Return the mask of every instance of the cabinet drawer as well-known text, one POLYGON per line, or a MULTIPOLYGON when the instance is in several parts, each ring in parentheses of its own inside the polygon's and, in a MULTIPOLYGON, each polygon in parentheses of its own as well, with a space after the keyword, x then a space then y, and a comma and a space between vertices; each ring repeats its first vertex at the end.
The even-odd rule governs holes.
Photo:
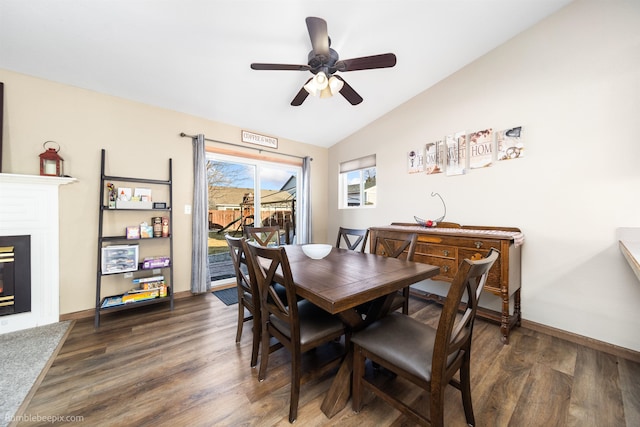
POLYGON ((446 278, 450 280, 454 278, 457 271, 457 264, 455 259, 438 257, 434 256, 425 255, 416 253, 413 261, 432 265, 440 267, 440 273, 433 279, 439 279, 446 278))
POLYGON ((433 244, 422 244, 418 243, 416 246, 416 255, 418 254, 430 256, 429 255, 440 257, 451 258, 456 259, 456 248, 452 246, 439 245, 433 244))
POLYGON ((471 237, 462 239, 460 238, 455 239, 455 243, 448 241, 445 243, 450 243, 461 248, 467 248, 487 250, 487 251, 492 247, 499 249, 501 248, 501 244, 500 240, 487 239, 483 238, 473 238, 471 237))

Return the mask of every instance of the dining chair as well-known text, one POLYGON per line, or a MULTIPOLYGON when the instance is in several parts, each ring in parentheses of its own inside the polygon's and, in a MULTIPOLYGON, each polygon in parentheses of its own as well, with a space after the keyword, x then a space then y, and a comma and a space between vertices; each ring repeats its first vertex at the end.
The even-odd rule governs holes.
POLYGON ((237 324, 236 343, 240 342, 244 323, 253 319, 252 331, 253 339, 251 361, 250 366, 254 368, 257 364, 261 333, 261 323, 259 293, 257 285, 254 280, 250 279, 246 255, 242 242, 246 240, 244 237, 237 238, 226 234, 225 238, 229 247, 231 257, 235 272, 238 296, 238 317, 237 324), (246 316, 245 309, 250 313, 246 316))
MULTIPOLYGON (((412 262, 415 254, 417 239, 417 234, 413 233, 407 234, 404 238, 400 238, 397 232, 392 231, 380 230, 375 235, 375 239, 372 246, 372 253, 379 255, 396 258, 404 258, 412 262)), ((400 291, 398 291, 391 305, 390 311, 394 311, 401 308, 403 314, 408 314, 410 288, 406 287, 400 291)))
MULTIPOLYGON (((283 346, 291 352, 291 382, 289 420, 292 424, 296 420, 302 375, 302 354, 327 343, 337 344, 338 340, 345 334, 345 350, 349 345, 349 334, 341 320, 336 316, 330 314, 306 300, 297 300, 295 292, 295 287, 288 258, 284 247, 264 247, 243 241, 252 277, 258 285, 260 294, 262 329, 262 348, 258 378, 261 381, 265 380, 269 354, 276 349, 283 346), (286 298, 281 298, 277 291, 276 284, 282 285, 286 290, 286 298), (281 345, 269 345, 272 337, 281 345)), ((321 375, 338 366, 346 351, 341 351, 339 355, 307 375, 321 375)))
POLYGON ((280 246, 280 229, 278 225, 274 226, 252 227, 244 227, 244 235, 248 240, 252 240, 256 242, 262 246, 280 246))
POLYGON ((354 355, 353 366, 353 386, 352 407, 355 412, 362 410, 364 389, 369 390, 403 413, 413 422, 439 427, 444 426, 444 400, 445 388, 449 384, 460 390, 467 424, 475 426, 470 387, 470 361, 473 325, 477 309, 478 299, 486 281, 490 269, 498 257, 500 252, 492 248, 485 258, 473 261, 468 259, 463 260, 451 285, 436 328, 431 327, 409 316, 393 313, 373 323, 363 330, 354 334, 352 339, 354 355), (429 417, 397 397, 386 392, 380 384, 365 376, 366 359, 409 381, 427 392, 429 396, 429 417), (465 308, 460 316, 459 310, 462 303, 465 308), (459 372, 459 379, 453 377, 459 372), (463 304, 464 294, 467 298, 463 304))
POLYGON ((359 247, 360 252, 365 252, 369 231, 368 229, 355 229, 351 228, 339 227, 337 239, 335 247, 339 249, 344 241, 347 250, 358 250, 359 247))

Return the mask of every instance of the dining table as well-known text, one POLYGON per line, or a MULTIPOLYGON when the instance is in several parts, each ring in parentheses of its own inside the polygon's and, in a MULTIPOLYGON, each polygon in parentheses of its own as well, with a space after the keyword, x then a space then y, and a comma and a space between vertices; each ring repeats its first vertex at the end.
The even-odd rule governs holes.
MULTIPOLYGON (((395 292, 420 281, 432 278, 439 273, 439 267, 390 257, 333 247, 326 257, 319 259, 313 259, 304 254, 301 245, 284 245, 286 251, 296 290, 296 294, 332 314, 338 315, 352 333, 363 328, 388 313, 395 292), (367 307, 366 311, 361 310, 363 306, 367 307)), ((321 405, 322 412, 330 418, 346 406, 351 393, 351 379, 353 363, 353 355, 350 348, 347 353, 321 405)))

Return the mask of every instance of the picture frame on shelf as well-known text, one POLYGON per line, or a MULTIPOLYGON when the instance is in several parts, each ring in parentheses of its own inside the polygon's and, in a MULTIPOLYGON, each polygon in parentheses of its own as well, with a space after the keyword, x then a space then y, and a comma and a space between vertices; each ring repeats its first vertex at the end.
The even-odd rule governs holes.
POLYGON ((119 187, 118 189, 117 196, 117 200, 120 201, 130 201, 132 197, 132 189, 127 187, 119 187))
POLYGON ((126 238, 129 239, 140 239, 140 227, 138 226, 127 226, 126 229, 126 238))

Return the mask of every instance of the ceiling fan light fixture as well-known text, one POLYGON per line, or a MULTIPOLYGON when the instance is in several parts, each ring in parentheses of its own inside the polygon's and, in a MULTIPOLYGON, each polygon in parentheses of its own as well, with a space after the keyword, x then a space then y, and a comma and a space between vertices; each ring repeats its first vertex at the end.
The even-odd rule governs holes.
POLYGON ((315 83, 318 90, 322 90, 324 89, 328 86, 329 82, 329 81, 326 74, 323 71, 319 72, 314 76, 313 80, 315 83))
POLYGON ((344 82, 332 75, 329 79, 328 86, 320 92, 320 98, 326 98, 331 97, 339 93, 343 86, 344 86, 344 82))
POLYGON ((311 79, 308 83, 303 86, 306 91, 311 95, 313 96, 317 96, 317 93, 318 91, 313 79, 311 79))
POLYGON ((344 85, 344 81, 334 76, 331 76, 329 80, 328 85, 332 94, 333 95, 334 95, 340 92, 344 85))
POLYGON ((321 91, 320 90, 319 97, 322 98, 328 98, 333 96, 333 95, 330 88, 328 87, 326 87, 326 88, 321 91))
POLYGON ((324 72, 321 71, 316 74, 308 83, 304 85, 304 89, 313 96, 321 96, 322 91, 326 90, 329 84, 329 80, 324 72))
POLYGON ((344 81, 333 76, 327 79, 327 75, 323 72, 318 72, 311 81, 310 81, 303 87, 310 95, 322 98, 326 98, 334 96, 341 90, 344 85, 344 81))

